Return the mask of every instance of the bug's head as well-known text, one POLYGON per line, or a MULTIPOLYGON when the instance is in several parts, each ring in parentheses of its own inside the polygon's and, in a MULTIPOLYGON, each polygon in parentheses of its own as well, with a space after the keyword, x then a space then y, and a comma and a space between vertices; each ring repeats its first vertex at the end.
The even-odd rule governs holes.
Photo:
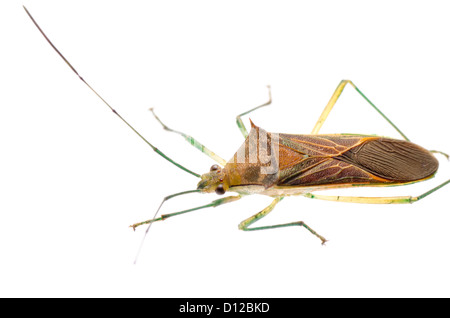
POLYGON ((203 192, 210 193, 214 192, 220 195, 224 194, 229 188, 228 184, 226 181, 226 174, 225 170, 216 164, 211 166, 211 167, 209 172, 202 175, 201 180, 198 184, 197 189, 203 192))

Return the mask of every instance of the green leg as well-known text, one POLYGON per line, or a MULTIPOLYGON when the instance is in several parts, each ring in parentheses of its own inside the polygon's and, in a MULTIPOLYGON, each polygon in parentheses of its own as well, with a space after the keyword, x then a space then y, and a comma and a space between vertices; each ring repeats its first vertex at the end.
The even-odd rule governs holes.
POLYGON ((308 193, 303 194, 303 196, 314 199, 342 202, 355 203, 378 204, 400 204, 413 203, 418 201, 424 198, 448 184, 450 183, 450 179, 432 189, 418 196, 405 196, 383 197, 363 197, 341 196, 337 196, 319 195, 308 193))
POLYGON ((241 118, 241 117, 250 113, 260 108, 270 105, 272 101, 271 90, 270 86, 267 86, 269 95, 269 99, 267 102, 263 104, 253 108, 245 112, 240 114, 236 117, 236 121, 237 125, 244 137, 245 139, 248 135, 248 132, 241 118))
POLYGON ((342 80, 336 89, 321 115, 318 120, 312 131, 312 134, 318 134, 321 128, 328 116, 342 92, 347 84, 349 84, 354 87, 355 90, 375 109, 390 125, 400 133, 405 140, 409 141, 409 140, 392 121, 381 112, 353 83, 352 81, 348 80, 342 80))
POLYGON ((441 151, 433 150, 428 150, 432 153, 434 153, 444 155, 442 156, 446 157, 447 160, 450 160, 450 156, 448 154, 441 151))
POLYGON ((223 166, 228 162, 222 158, 209 149, 205 146, 192 137, 182 132, 177 131, 170 128, 163 123, 155 113, 152 107, 150 110, 153 114, 157 121, 162 125, 165 130, 176 133, 180 135, 193 146, 223 166))
POLYGON ((305 228, 314 235, 318 237, 324 245, 327 240, 312 229, 302 221, 288 223, 275 225, 257 227, 249 228, 249 226, 256 222, 268 214, 273 210, 277 203, 279 203, 284 197, 276 197, 270 205, 258 213, 241 222, 238 227, 241 230, 246 231, 250 231, 270 229, 286 227, 295 226, 301 226, 305 228))
POLYGON ((231 197, 227 197, 215 200, 208 204, 201 206, 181 211, 173 213, 161 215, 159 218, 155 218, 141 222, 131 225, 129 226, 133 228, 134 229, 139 226, 146 224, 150 224, 155 222, 164 220, 171 217, 198 210, 211 207, 216 207, 221 205, 239 200, 242 196, 229 196, 231 197))

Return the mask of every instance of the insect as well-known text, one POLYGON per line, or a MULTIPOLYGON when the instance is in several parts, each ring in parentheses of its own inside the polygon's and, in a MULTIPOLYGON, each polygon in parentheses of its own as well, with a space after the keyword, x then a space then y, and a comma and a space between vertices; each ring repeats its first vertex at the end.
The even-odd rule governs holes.
POLYGON ((152 148, 156 153, 182 170, 200 179, 196 189, 173 194, 163 199, 161 206, 165 201, 177 196, 195 192, 223 195, 231 191, 237 195, 221 197, 208 204, 177 212, 166 214, 131 225, 133 229, 175 216, 210 207, 215 207, 236 201, 244 196, 254 194, 263 194, 273 198, 271 204, 259 212, 239 223, 239 230, 252 231, 296 226, 305 228, 315 236, 324 244, 327 240, 302 221, 264 226, 252 226, 258 221, 271 212, 277 204, 287 196, 299 195, 313 199, 357 203, 396 204, 414 203, 450 183, 450 179, 418 196, 370 197, 335 196, 315 194, 315 191, 328 189, 370 186, 405 185, 429 179, 435 175, 438 169, 438 162, 433 153, 440 152, 427 150, 413 143, 349 80, 341 81, 309 135, 298 135, 267 132, 251 122, 251 130, 248 132, 241 118, 256 110, 271 104, 271 95, 269 86, 269 98, 267 102, 237 116, 236 122, 245 140, 231 160, 226 161, 189 135, 169 128, 153 113, 164 129, 180 135, 196 148, 216 162, 207 172, 201 175, 192 171, 170 158, 148 141, 97 93, 78 73, 47 37, 25 7, 27 14, 51 46, 79 78, 86 85, 105 103, 107 107, 152 148), (319 134, 320 130, 346 85, 352 86, 366 101, 378 113, 403 136, 403 140, 371 135, 345 134, 319 134))

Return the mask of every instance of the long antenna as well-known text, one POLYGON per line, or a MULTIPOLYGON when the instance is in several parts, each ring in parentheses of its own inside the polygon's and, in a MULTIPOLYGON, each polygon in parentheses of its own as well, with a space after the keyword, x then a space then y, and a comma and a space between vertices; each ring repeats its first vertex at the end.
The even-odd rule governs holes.
POLYGON ((100 96, 78 73, 76 70, 62 54, 54 45, 39 26, 27 9, 24 5, 23 7, 27 14, 43 36, 52 47, 65 62, 79 78, 80 80, 106 104, 115 115, 116 115, 130 128, 143 140, 159 155, 179 168, 199 178, 200 178, 200 175, 188 169, 174 161, 154 146, 145 138, 132 126, 114 109, 110 105, 107 101, 100 96))

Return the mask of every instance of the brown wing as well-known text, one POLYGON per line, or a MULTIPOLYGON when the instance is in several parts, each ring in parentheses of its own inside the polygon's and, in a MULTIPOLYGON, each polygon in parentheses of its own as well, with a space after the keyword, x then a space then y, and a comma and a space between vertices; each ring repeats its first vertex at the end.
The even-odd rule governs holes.
POLYGON ((417 145, 407 141, 384 138, 377 138, 365 142, 351 149, 336 158, 357 166, 379 177, 394 181, 405 182, 418 180, 426 178, 434 174, 438 168, 438 161, 429 151, 417 145))
POLYGON ((363 169, 347 163, 331 158, 322 158, 322 160, 314 159, 308 159, 288 170, 280 171, 280 177, 277 183, 280 186, 299 186, 329 184, 359 183, 360 184, 381 183, 385 181, 385 180, 375 177, 363 169))
POLYGON ((269 133, 252 124, 252 128, 246 140, 225 167, 227 178, 226 182, 229 186, 256 185, 262 185, 267 188, 274 185, 283 186, 306 186, 328 184, 364 184, 401 183, 424 179, 434 174, 438 167, 438 162, 430 152, 412 143, 405 141, 379 137, 359 135, 293 135, 269 133))
POLYGON ((363 184, 408 182, 426 178, 435 173, 438 167, 438 162, 430 152, 410 142, 380 137, 333 135, 286 135, 282 134, 280 140, 280 167, 279 178, 276 184, 280 186, 292 186, 353 183, 363 184))

